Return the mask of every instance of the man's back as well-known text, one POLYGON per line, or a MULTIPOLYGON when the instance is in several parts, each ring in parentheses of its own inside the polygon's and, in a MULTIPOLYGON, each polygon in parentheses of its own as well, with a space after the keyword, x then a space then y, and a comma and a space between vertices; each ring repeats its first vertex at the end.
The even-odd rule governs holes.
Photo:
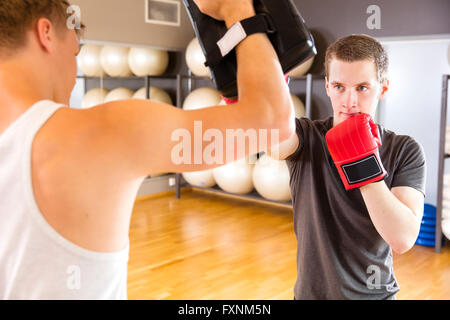
POLYGON ((1 282, 0 297, 4 299, 69 299, 73 298, 98 299, 126 299, 126 277, 128 254, 127 230, 111 230, 106 215, 128 217, 132 211, 122 204, 127 202, 132 205, 135 194, 125 197, 119 191, 125 189, 116 184, 107 185, 101 177, 103 172, 81 152, 78 158, 73 152, 77 151, 75 146, 83 140, 83 136, 68 142, 66 136, 75 133, 84 134, 77 121, 81 120, 74 111, 49 101, 40 101, 11 124, 0 136, 0 148, 7 156, 0 158, 0 169, 2 197, 0 203, 2 209, 0 213, 1 241, 4 247, 0 252, 0 274, 5 277, 1 282), (87 199, 84 191, 103 187, 98 192, 99 198, 87 199), (93 180, 89 186, 86 174, 92 174, 93 180))

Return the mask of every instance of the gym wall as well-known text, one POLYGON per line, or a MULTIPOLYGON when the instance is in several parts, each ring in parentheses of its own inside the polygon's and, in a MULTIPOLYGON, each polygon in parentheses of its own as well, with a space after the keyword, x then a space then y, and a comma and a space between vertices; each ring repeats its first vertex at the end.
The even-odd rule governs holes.
POLYGON ((177 2, 179 7, 180 17, 180 25, 176 26, 147 23, 145 19, 146 0, 70 0, 71 4, 80 6, 81 12, 81 19, 88 27, 86 31, 85 38, 90 42, 111 42, 137 46, 151 46, 157 49, 163 49, 173 51, 183 51, 194 34, 192 27, 183 4, 181 0, 170 0, 170 2, 177 2))

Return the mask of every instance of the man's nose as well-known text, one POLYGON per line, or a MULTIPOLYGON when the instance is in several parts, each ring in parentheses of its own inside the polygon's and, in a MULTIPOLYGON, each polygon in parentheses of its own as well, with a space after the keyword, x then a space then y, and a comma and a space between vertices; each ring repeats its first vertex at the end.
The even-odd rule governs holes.
POLYGON ((349 110, 356 108, 358 100, 357 99, 357 93, 352 90, 348 90, 350 91, 346 92, 345 96, 342 102, 342 106, 349 110))

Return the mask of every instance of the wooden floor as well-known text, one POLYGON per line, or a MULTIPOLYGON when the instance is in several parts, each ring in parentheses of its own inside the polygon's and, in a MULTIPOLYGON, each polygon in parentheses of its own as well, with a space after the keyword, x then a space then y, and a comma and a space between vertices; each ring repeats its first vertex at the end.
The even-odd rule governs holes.
MULTIPOLYGON (((291 209, 223 197, 195 191, 183 191, 181 199, 177 200, 173 193, 136 201, 130 227, 130 257, 128 269, 128 299, 193 299, 283 299, 292 300, 296 274, 296 242, 293 226, 291 209)), ((416 246, 404 255, 394 255, 394 267, 396 276, 401 288, 397 299, 450 299, 450 250, 448 246, 443 248, 443 252, 437 255, 432 248, 416 246)))

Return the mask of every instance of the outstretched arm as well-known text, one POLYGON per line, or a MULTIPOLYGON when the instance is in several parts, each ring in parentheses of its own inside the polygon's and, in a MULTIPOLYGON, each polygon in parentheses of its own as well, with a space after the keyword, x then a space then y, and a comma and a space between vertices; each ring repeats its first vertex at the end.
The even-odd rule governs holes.
MULTIPOLYGON (((112 159, 119 159, 117 170, 127 170, 132 177, 142 177, 155 172, 173 172, 194 171, 208 169, 222 164, 195 161, 195 155, 202 157, 207 150, 209 142, 203 142, 196 129, 200 121, 203 134, 207 131, 223 137, 223 144, 217 143, 215 151, 223 155, 224 163, 236 160, 252 152, 259 152, 290 137, 295 128, 293 109, 288 87, 284 79, 283 73, 276 54, 266 34, 254 34, 243 40, 236 48, 238 68, 238 78, 239 102, 231 106, 218 106, 205 109, 186 111, 162 104, 143 100, 131 100, 111 102, 85 111, 95 122, 95 132, 92 136, 92 142, 98 150, 112 159), (183 132, 191 138, 190 149, 182 152, 190 152, 190 161, 181 163, 174 162, 174 152, 180 144, 179 140, 173 140, 173 136, 183 132), (267 143, 259 138, 256 149, 250 150, 249 146, 254 141, 244 133, 254 132, 258 133, 266 131, 267 143), (232 144, 230 140, 237 138, 227 136, 227 130, 241 131, 244 142, 232 144), (237 148, 245 149, 245 153, 237 154, 237 148), (271 136, 271 130, 276 130, 277 134, 271 136)), ((223 17, 228 26, 253 15, 254 9, 251 1, 206 1, 206 3, 220 6, 209 10, 219 18, 223 17)))

